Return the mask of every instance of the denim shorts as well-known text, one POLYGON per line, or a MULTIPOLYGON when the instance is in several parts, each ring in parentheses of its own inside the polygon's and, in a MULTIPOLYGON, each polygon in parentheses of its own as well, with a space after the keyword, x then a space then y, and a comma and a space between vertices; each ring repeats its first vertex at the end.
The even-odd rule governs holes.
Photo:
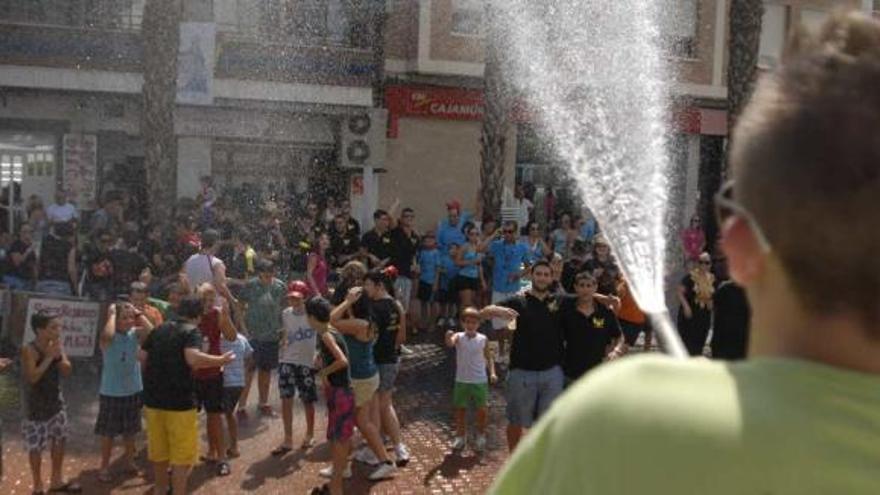
POLYGON ((507 402, 506 413, 509 424, 513 425, 528 428, 549 408, 552 403, 563 391, 564 379, 563 371, 559 365, 547 370, 541 371, 531 371, 519 369, 511 369, 508 375, 506 388, 507 402))
POLYGON ((377 367, 379 372, 380 380, 378 390, 378 392, 389 392, 393 391, 396 380, 399 370, 399 363, 393 363, 389 364, 378 364, 377 367))

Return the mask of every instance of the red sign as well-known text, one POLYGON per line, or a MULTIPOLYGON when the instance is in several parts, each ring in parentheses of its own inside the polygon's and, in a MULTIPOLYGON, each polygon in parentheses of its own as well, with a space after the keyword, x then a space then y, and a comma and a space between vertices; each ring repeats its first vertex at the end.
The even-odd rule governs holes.
POLYGON ((386 89, 386 100, 390 118, 389 137, 397 137, 398 131, 398 119, 402 116, 437 118, 449 120, 481 120, 483 116, 483 110, 484 104, 482 91, 455 88, 414 87, 402 86, 393 86, 386 89))

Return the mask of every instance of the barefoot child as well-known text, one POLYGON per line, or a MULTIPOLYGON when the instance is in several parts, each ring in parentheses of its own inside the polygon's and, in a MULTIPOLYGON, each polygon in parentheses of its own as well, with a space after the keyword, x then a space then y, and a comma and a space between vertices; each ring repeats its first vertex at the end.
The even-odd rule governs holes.
POLYGON ((456 379, 453 394, 453 401, 455 409, 456 435, 453 445, 453 450, 460 451, 466 446, 466 412, 471 403, 476 409, 476 413, 478 434, 475 447, 476 452, 482 452, 486 446, 487 408, 489 384, 497 381, 494 364, 486 336, 477 332, 480 322, 480 314, 474 307, 468 307, 462 310, 461 323, 464 331, 455 333, 451 330, 446 332, 446 346, 456 348, 456 379))
POLYGON ((114 437, 122 435, 125 448, 123 462, 123 472, 127 474, 137 474, 137 469, 133 462, 135 451, 135 436, 141 431, 142 397, 143 387, 141 373, 141 364, 137 358, 140 345, 153 329, 152 323, 143 313, 130 303, 122 303, 109 305, 107 321, 99 341, 103 363, 101 375, 98 417, 95 426, 95 434, 101 437, 101 465, 98 478, 101 482, 110 483, 112 479, 109 469, 114 437))
POLYGON ((238 449, 238 421, 235 413, 244 385, 245 369, 246 363, 252 359, 253 350, 247 338, 239 332, 235 341, 221 340, 221 349, 224 354, 231 351, 237 357, 223 368, 223 409, 229 436, 229 447, 227 451, 227 457, 231 459, 240 457, 240 453, 238 449))

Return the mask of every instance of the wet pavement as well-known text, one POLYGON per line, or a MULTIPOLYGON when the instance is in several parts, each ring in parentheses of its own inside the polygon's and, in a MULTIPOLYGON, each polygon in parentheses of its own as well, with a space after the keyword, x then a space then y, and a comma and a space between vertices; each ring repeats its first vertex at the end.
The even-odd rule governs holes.
MULTIPOLYGON (((453 434, 451 396, 454 374, 453 353, 440 345, 441 335, 415 337, 409 346, 414 353, 403 357, 395 401, 402 428, 402 435, 412 454, 411 463, 399 470, 396 478, 372 484, 365 479, 372 468, 354 462, 354 476, 346 485, 346 493, 405 494, 484 493, 506 457, 504 434, 504 400, 499 387, 493 387, 490 402, 490 427, 487 451, 479 457, 467 448, 461 455, 452 453, 451 442, 453 434)), ((316 414, 317 445, 307 452, 295 451, 280 459, 271 456, 269 452, 279 444, 283 436, 280 418, 260 418, 255 412, 256 390, 252 390, 250 416, 240 427, 240 448, 242 456, 232 462, 232 474, 227 477, 215 477, 213 468, 206 465, 197 466, 190 480, 191 493, 203 494, 257 493, 262 494, 302 494, 323 483, 317 472, 328 464, 330 457, 328 445, 323 441, 326 424, 326 411, 321 403, 316 414)), ((98 440, 92 433, 97 413, 97 366, 89 362, 75 362, 75 374, 64 383, 72 429, 64 468, 65 476, 80 482, 86 494, 151 494, 151 474, 148 469, 143 434, 138 439, 140 474, 135 476, 116 474, 112 483, 100 483, 97 478, 99 462, 98 440)), ((18 386, 14 372, 0 378, 0 414, 3 418, 3 458, 5 475, 0 485, 1 494, 30 494, 31 478, 19 431, 17 398, 18 386)), ((305 432, 305 423, 301 405, 296 403, 294 413, 294 433, 305 432)), ((273 376, 273 406, 279 411, 276 382, 273 376)), ((43 474, 48 477, 49 467, 47 452, 43 462, 43 474)), ((120 446, 114 452, 116 458, 121 454, 120 446)), ((203 451, 207 445, 203 437, 203 451)))

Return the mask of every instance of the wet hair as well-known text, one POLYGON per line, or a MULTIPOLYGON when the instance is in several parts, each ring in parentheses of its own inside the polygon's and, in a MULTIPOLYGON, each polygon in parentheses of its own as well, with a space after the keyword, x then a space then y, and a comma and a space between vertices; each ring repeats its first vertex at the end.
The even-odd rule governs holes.
POLYGON ((32 315, 30 323, 32 328, 34 332, 45 329, 57 316, 53 315, 43 312, 39 312, 32 315))
POLYGON ((356 279, 362 279, 366 274, 368 270, 365 265, 361 261, 353 260, 348 262, 342 267, 341 272, 342 278, 347 280, 356 279))
POLYGON ((388 215, 387 211, 380 209, 376 209, 373 215, 373 217, 374 221, 379 220, 383 217, 388 215))
POLYGON ((460 320, 464 320, 467 318, 475 318, 479 321, 481 318, 479 310, 472 306, 469 306, 462 309, 460 315, 460 320))
POLYGON ((321 323, 329 323, 330 315, 332 308, 330 302, 322 297, 318 296, 319 297, 314 297, 306 301, 305 308, 306 314, 321 323))
POLYGON ((207 229, 202 233, 201 238, 201 247, 204 249, 209 249, 219 242, 220 238, 220 235, 218 231, 214 229, 207 229))
POLYGON ((597 283, 596 277, 591 273, 587 271, 583 271, 578 273, 575 277, 575 284, 583 281, 587 281, 597 283))
POLYGON ((274 262, 266 258, 262 258, 257 260, 255 264, 255 269, 257 273, 270 273, 274 271, 275 267, 274 262))
POLYGON ((803 32, 795 37, 781 66, 761 80, 748 107, 739 118, 731 140, 731 163, 735 180, 734 198, 755 217, 803 307, 827 314, 851 314, 880 339, 880 267, 877 199, 880 195, 880 140, 877 135, 880 117, 880 22, 858 12, 837 12, 825 24, 816 37, 803 32), (810 232, 810 242, 804 242, 804 232, 810 232))
POLYGON ((381 284, 391 297, 396 297, 395 294, 394 282, 396 278, 396 268, 390 266, 383 269, 375 269, 368 272, 365 278, 377 285, 381 284), (393 268, 393 274, 391 270, 389 270, 393 268))
POLYGON ((199 318, 204 310, 204 305, 202 299, 197 295, 191 294, 183 297, 180 302, 177 313, 181 318, 188 319, 192 319, 199 318))

